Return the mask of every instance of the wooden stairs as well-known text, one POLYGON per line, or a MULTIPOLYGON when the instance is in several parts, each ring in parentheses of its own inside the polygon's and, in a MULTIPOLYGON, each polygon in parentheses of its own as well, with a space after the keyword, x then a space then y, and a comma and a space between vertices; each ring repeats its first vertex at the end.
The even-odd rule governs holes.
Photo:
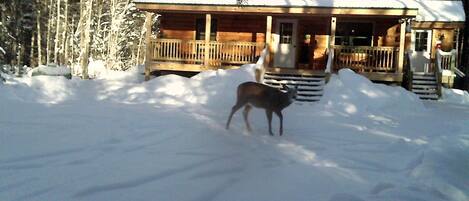
POLYGON ((411 91, 419 96, 420 99, 427 100, 436 100, 439 98, 438 91, 439 85, 437 77, 435 73, 413 72, 412 74, 412 78, 411 91))
POLYGON ((323 90, 326 82, 326 73, 319 73, 310 74, 300 73, 280 72, 266 71, 263 77, 263 83, 270 86, 281 89, 283 84, 289 87, 298 87, 298 92, 297 96, 296 101, 307 102, 314 102, 319 101, 323 94, 323 90))

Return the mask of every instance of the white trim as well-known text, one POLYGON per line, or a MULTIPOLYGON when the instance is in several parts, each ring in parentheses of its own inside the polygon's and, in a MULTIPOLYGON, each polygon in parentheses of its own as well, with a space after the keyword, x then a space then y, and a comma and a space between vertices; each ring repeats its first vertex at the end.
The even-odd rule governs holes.
POLYGON ((432 30, 422 29, 413 29, 411 32, 411 50, 414 51, 415 51, 415 47, 416 33, 419 32, 426 32, 428 33, 427 48, 427 52, 431 53, 432 45, 433 36, 432 34, 432 30))

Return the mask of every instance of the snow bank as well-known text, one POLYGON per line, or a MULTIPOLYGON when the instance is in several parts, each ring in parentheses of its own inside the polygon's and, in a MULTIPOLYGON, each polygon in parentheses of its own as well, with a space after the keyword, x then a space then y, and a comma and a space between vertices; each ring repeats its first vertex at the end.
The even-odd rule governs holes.
POLYGON ((394 111, 420 111, 424 109, 424 106, 417 96, 401 87, 395 87, 382 84, 375 84, 365 77, 358 74, 349 69, 341 69, 338 73, 338 75, 333 75, 324 89, 324 94, 320 101, 320 104, 324 105, 327 110, 335 110, 341 113, 349 115, 385 110, 394 111))
POLYGON ((65 66, 60 66, 56 64, 48 64, 47 66, 45 65, 41 65, 28 71, 28 75, 31 76, 38 76, 42 75, 55 76, 64 76, 70 79, 71 79, 71 69, 65 66))
POLYGON ((466 91, 461 90, 457 89, 442 88, 442 96, 440 100, 440 101, 449 103, 464 104, 468 104, 469 106, 469 93, 466 91))
POLYGON ((124 90, 120 90, 104 98, 109 98, 119 102, 138 104, 144 103, 151 104, 157 103, 175 106, 183 106, 189 104, 194 104, 211 105, 211 107, 225 107, 226 101, 235 102, 236 87, 242 82, 254 80, 254 64, 247 65, 243 65, 240 69, 208 71, 202 72, 192 78, 188 78, 175 75, 167 75, 158 77, 139 85, 130 86, 124 90))
POLYGON ((67 78, 60 76, 56 76, 52 77, 48 76, 36 76, 34 77, 17 78, 13 79, 11 78, 6 80, 5 86, 2 91, 6 94, 7 98, 17 100, 24 102, 36 102, 46 104, 56 104, 61 103, 74 97, 77 83, 69 80, 67 78))

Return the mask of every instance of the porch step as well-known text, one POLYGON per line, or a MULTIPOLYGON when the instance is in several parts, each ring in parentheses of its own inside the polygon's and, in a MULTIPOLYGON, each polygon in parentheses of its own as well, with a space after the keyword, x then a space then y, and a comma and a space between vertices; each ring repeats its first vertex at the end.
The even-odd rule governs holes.
POLYGON ((435 85, 412 85, 412 88, 415 89, 437 89, 437 86, 435 85))
POLYGON ((418 95, 420 99, 427 100, 437 100, 439 97, 437 92, 438 86, 438 84, 435 73, 430 73, 414 72, 413 75, 412 83, 412 87, 411 91, 417 95, 418 95))
POLYGON ((437 94, 429 94, 425 95, 419 95, 420 99, 427 100, 438 100, 438 98, 439 98, 437 94))
POLYGON ((436 77, 433 75, 434 76, 422 75, 414 75, 414 80, 432 80, 436 81, 436 77))
MULTIPOLYGON (((264 79, 269 79, 284 80, 288 80, 293 81, 298 80, 298 77, 296 76, 287 75, 281 76, 273 74, 266 74, 265 76, 264 74, 264 79)), ((301 79, 303 81, 322 81, 323 79, 323 77, 310 77, 302 76, 301 79)))
POLYGON ((436 88, 431 88, 421 89, 415 88, 412 90, 414 93, 423 94, 436 94, 437 90, 436 88))
POLYGON ((282 84, 286 85, 301 86, 321 86, 325 84, 325 80, 317 81, 312 81, 294 80, 290 80, 272 79, 268 79, 264 78, 265 82, 268 82, 272 84, 276 84, 280 85, 282 84))
POLYGON ((319 101, 323 94, 323 90, 325 83, 325 74, 306 75, 299 73, 296 74, 291 72, 287 74, 283 73, 273 72, 266 72, 264 75, 264 81, 263 79, 264 84, 277 88, 281 89, 283 84, 289 87, 298 87, 298 92, 297 96, 296 101, 308 102, 312 102, 319 101))
POLYGON ((413 75, 430 76, 433 76, 434 78, 435 74, 436 73, 431 73, 421 72, 413 72, 413 75))
POLYGON ((414 84, 420 84, 429 85, 433 85, 437 84, 436 80, 417 80, 415 79, 411 82, 414 84))

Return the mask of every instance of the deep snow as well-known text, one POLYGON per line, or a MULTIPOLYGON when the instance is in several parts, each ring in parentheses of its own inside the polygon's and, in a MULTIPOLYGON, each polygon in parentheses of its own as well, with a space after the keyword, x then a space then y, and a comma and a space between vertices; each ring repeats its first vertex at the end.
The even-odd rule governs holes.
MULTIPOLYGON (((230 130, 225 130, 224 125, 230 109, 235 100, 235 89, 239 83, 254 79, 253 64, 237 70, 206 71, 190 79, 173 75, 163 76, 144 83, 137 71, 130 73, 107 72, 95 80, 66 79, 62 77, 43 77, 10 78, 0 88, 0 200, 174 200, 181 201, 280 200, 358 201, 365 200, 413 200, 438 201, 442 200, 465 201, 469 199, 469 107, 466 94, 446 89, 444 101, 423 103, 413 94, 401 88, 376 84, 348 70, 343 70, 333 77, 326 87, 324 96, 319 103, 295 103, 284 110, 285 123, 284 136, 269 136, 264 111, 257 109, 250 114, 253 133, 246 132, 240 111, 234 116, 230 130)), ((274 117, 274 133, 278 133, 278 119, 274 117)))

